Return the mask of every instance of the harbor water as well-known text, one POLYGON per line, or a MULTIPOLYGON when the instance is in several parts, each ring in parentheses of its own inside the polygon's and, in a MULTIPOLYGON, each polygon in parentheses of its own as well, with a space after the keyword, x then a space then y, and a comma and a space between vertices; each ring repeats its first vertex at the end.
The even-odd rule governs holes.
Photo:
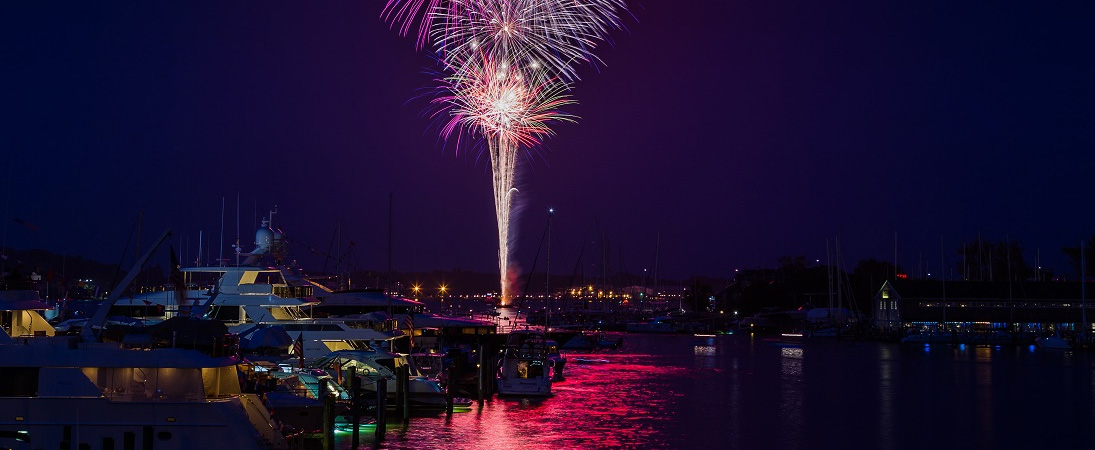
MULTIPOLYGON (((375 443, 372 432, 361 432, 362 448, 465 448, 469 449, 654 448, 813 449, 846 448, 905 449, 942 448, 1095 448, 1095 366, 1092 353, 1003 346, 909 345, 824 339, 769 338, 741 334, 712 336, 626 334, 622 349, 590 353, 568 353, 564 381, 553 384, 554 396, 542 400, 494 398, 465 412, 412 417, 408 425, 389 423, 384 441, 375 443)), ((336 448, 351 448, 349 432, 336 434, 336 448)))

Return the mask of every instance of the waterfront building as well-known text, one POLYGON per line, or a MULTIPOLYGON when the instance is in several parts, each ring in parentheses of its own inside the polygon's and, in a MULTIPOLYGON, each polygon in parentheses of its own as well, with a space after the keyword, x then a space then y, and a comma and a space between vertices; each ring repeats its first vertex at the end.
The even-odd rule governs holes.
MULTIPOLYGON (((1002 281, 994 282, 974 281, 899 280, 884 282, 873 298, 874 327, 884 331, 908 331, 927 328, 940 331, 961 330, 977 331, 984 330, 1002 330, 1033 333, 1050 330, 1092 334, 1093 305, 1084 299, 1085 292, 1080 282, 1002 281)), ((1087 293, 1091 292, 1092 284, 1087 282, 1087 293)))

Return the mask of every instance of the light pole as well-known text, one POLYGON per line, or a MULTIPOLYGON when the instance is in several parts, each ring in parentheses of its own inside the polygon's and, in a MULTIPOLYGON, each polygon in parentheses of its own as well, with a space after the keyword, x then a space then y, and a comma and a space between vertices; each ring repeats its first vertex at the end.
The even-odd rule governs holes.
POLYGON ((545 277, 546 304, 544 321, 545 333, 548 330, 551 304, 550 275, 550 260, 551 238, 551 220, 554 214, 554 208, 548 208, 547 225, 547 245, 545 277))
POLYGON ((447 286, 445 285, 441 285, 439 289, 439 290, 441 305, 442 314, 445 315, 444 310, 445 306, 444 303, 445 295, 447 291, 447 286))

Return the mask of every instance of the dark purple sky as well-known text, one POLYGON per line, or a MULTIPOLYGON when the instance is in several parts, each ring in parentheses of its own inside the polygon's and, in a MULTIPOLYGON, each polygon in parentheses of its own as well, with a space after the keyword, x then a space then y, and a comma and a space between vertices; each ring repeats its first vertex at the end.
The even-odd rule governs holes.
MULTIPOLYGON (((849 266, 861 258, 893 259, 896 231, 900 265, 938 267, 941 236, 950 266, 962 239, 1019 240, 1032 264, 1039 249, 1043 264, 1068 272, 1059 248, 1093 236, 1095 215, 1089 203, 1095 126, 1095 15, 1089 2, 793 2, 781 1, 691 2, 632 1, 634 17, 599 54, 604 65, 584 68, 573 92, 580 104, 569 109, 581 122, 557 126, 558 135, 522 167, 518 265, 531 265, 552 205, 559 211, 552 224, 552 274, 570 273, 585 242, 583 264, 589 271, 606 236, 613 269, 652 269, 659 235, 661 276, 728 275, 735 268, 771 267, 781 254, 825 259, 826 240, 839 237, 849 266)), ((361 268, 386 269, 389 193, 394 197, 394 270, 497 270, 489 165, 472 151, 442 144, 414 96, 430 85, 430 58, 380 21, 380 0, 328 2, 0 2, 0 142, 5 242, 13 248, 37 247, 116 262, 140 211, 146 242, 168 226, 193 257, 199 233, 219 242, 221 198, 227 198, 226 243, 235 237, 238 192, 242 242, 252 242, 256 216, 278 204, 278 223, 296 241, 326 253, 339 220, 361 268), (36 232, 17 225, 16 218, 38 225, 36 232)))

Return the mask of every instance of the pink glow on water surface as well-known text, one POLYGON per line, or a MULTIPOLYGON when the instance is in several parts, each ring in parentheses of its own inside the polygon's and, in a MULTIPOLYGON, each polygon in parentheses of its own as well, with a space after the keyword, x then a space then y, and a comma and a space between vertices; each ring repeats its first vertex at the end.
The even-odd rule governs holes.
POLYGON ((684 394, 658 381, 677 378, 685 375, 688 369, 684 367, 667 367, 652 365, 650 355, 619 353, 599 353, 592 355, 571 354, 566 367, 566 381, 553 384, 553 396, 545 399, 495 398, 486 402, 481 411, 474 403, 471 411, 455 413, 450 420, 443 414, 433 417, 414 417, 406 429, 389 427, 385 441, 379 448, 507 448, 511 449, 620 448, 650 447, 658 441, 658 422, 684 394), (587 357, 610 361, 591 363, 575 362, 574 357, 587 357))

